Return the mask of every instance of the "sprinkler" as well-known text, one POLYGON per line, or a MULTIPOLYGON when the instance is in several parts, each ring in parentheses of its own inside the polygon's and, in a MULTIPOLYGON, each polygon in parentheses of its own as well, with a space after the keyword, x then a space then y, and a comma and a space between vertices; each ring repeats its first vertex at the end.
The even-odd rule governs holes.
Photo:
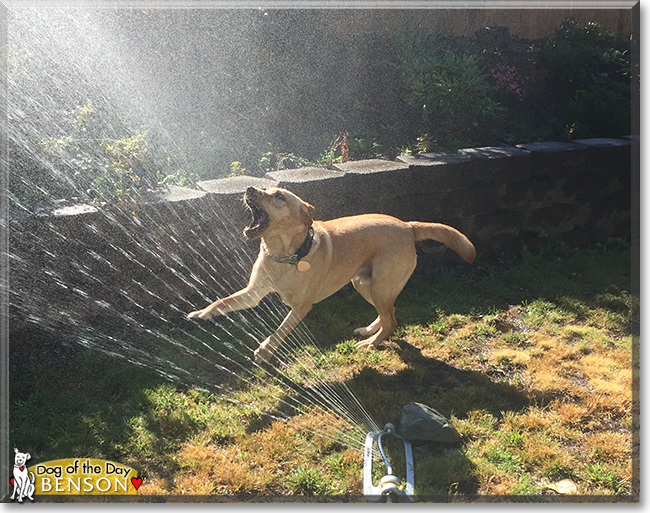
POLYGON ((391 502, 410 502, 409 498, 414 492, 414 467, 411 443, 396 433, 393 424, 387 423, 383 430, 372 431, 366 435, 364 457, 364 494, 370 501, 391 502), (383 449, 382 440, 386 435, 402 441, 404 446, 406 466, 406 484, 402 486, 401 479, 393 473, 393 468, 383 449), (375 441, 385 465, 387 473, 381 478, 378 486, 373 486, 372 477, 373 454, 375 441))

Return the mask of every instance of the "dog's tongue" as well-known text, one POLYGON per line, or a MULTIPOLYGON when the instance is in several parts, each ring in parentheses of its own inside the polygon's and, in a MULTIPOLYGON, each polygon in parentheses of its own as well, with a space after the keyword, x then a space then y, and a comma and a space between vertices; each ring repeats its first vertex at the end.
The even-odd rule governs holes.
POLYGON ((267 222, 268 218, 266 213, 262 211, 252 211, 253 219, 250 225, 246 229, 245 231, 250 234, 258 230, 267 222))

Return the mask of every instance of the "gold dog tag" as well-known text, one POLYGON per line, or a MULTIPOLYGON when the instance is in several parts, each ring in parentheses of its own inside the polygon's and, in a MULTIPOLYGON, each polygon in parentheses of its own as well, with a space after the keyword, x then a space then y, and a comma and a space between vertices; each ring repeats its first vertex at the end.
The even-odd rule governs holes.
POLYGON ((308 262, 304 261, 299 261, 297 265, 297 269, 301 272, 304 272, 310 269, 311 265, 308 262))

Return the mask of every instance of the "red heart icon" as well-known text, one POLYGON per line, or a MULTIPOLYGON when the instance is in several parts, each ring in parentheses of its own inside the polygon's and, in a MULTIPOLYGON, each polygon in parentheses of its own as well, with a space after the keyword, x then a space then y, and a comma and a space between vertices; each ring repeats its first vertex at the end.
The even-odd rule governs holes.
POLYGON ((132 478, 131 481, 136 490, 138 490, 142 482, 142 478, 132 478))
POLYGON ((14 478, 10 478, 10 482, 12 487, 14 486, 14 478))
POLYGON ((19 471, 23 471, 25 467, 23 466, 22 465, 19 469, 21 470, 19 471))

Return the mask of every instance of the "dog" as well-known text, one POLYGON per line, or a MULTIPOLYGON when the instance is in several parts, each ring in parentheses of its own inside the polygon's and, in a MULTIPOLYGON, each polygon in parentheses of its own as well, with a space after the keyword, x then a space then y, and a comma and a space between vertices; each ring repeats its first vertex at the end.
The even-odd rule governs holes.
POLYGON ((206 320, 229 312, 256 307, 268 293, 276 292, 291 310, 275 332, 260 344, 254 353, 256 363, 268 362, 283 340, 311 310, 313 305, 332 295, 351 281, 354 287, 377 311, 378 317, 368 326, 355 329, 354 334, 362 338, 354 346, 364 348, 376 347, 390 335, 397 326, 394 303, 416 267, 416 241, 430 239, 441 242, 459 254, 466 262, 473 263, 476 253, 474 246, 464 234, 449 226, 437 223, 405 222, 391 216, 382 214, 366 214, 325 221, 314 221, 315 208, 290 191, 275 187, 263 189, 248 186, 243 199, 252 216, 252 222, 242 232, 248 240, 261 239, 259 254, 253 266, 248 285, 241 290, 204 308, 189 313, 186 318, 206 320))
POLYGON ((13 493, 10 500, 14 500, 18 496, 18 502, 23 502, 23 499, 26 497, 33 501, 33 495, 35 488, 34 484, 35 480, 34 473, 27 470, 26 463, 31 457, 29 453, 22 453, 15 447, 15 461, 13 471, 13 493))

